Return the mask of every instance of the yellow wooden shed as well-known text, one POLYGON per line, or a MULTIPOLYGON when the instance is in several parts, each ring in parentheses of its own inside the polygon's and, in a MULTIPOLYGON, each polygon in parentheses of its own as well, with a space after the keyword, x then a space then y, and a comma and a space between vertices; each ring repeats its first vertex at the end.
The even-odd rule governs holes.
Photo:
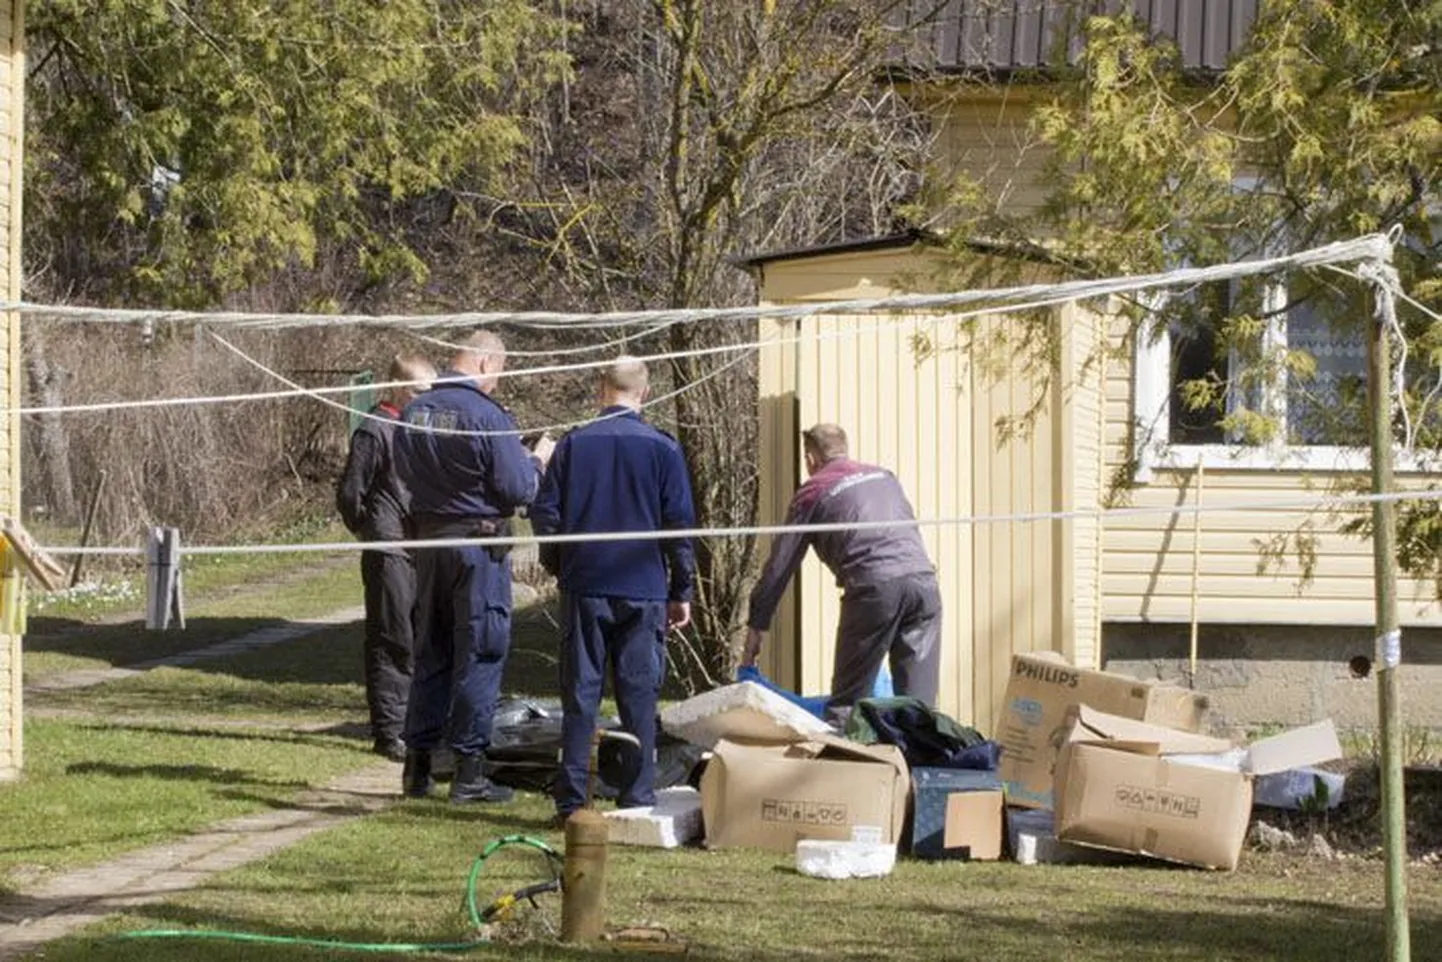
MULTIPOLYGON (((1370 656, 1373 587, 1370 543, 1338 529, 1361 509, 1257 507, 1259 502, 1320 498, 1366 465, 1366 451, 1317 445, 1260 449, 1237 444, 1181 444, 1158 439, 1156 424, 1166 424, 1168 357, 1164 343, 1129 336, 1127 323, 1090 305, 1066 304, 1047 315, 1059 343, 1044 384, 1014 352, 995 348, 995 333, 1021 319, 997 315, 969 325, 947 314, 818 315, 760 321, 761 522, 780 523, 802 474, 800 431, 829 420, 848 429, 853 457, 894 470, 911 497, 943 589, 943 650, 939 708, 986 731, 995 723, 1012 653, 1051 649, 1079 665, 1194 684, 1213 695, 1214 718, 1231 721, 1307 721, 1328 714, 1346 722, 1371 718, 1371 689, 1353 679, 1355 659, 1370 656), (1135 507, 1165 509, 1205 502, 1205 515, 1154 513, 1113 518, 991 519, 1057 512, 1096 512, 1118 482, 1122 500, 1135 507), (1188 625, 1197 620, 1201 678, 1182 678, 1188 625), (1007 422, 1033 410, 1029 431, 1012 431, 1007 422), (1311 570, 1301 569, 1297 537, 1305 537, 1311 570)), ((938 254, 912 235, 764 255, 750 260, 763 307, 926 293, 938 254)), ((761 667, 773 677, 808 694, 828 691, 840 594, 813 555, 781 606, 761 667)), ((1442 622, 1436 584, 1425 578, 1400 579, 1400 615, 1413 640, 1408 659, 1422 662, 1407 679, 1420 699, 1418 721, 1442 722, 1434 694, 1442 680, 1435 630, 1442 622)), ((1401 458, 1399 483, 1426 486, 1432 474, 1420 459, 1401 458)))
MULTIPOLYGON (((905 487, 918 518, 941 522, 922 528, 928 550, 937 568, 944 602, 941 708, 964 721, 989 727, 999 705, 1012 653, 1054 649, 1079 664, 1095 664, 1098 630, 1097 530, 1092 518, 971 524, 968 518, 1092 509, 1099 501, 1102 371, 1087 363, 1100 328, 1095 317, 1066 305, 1049 314, 1062 334, 1051 378, 1006 368, 1005 359, 983 349, 992 331, 1014 319, 990 318, 972 327, 947 314, 811 316, 760 322, 761 523, 779 523, 801 476, 800 431, 818 421, 835 421, 847 430, 853 457, 892 469, 905 487), (1001 437, 996 425, 1035 410, 1026 429, 1001 437)), ((907 236, 765 256, 751 261, 765 305, 832 301, 912 292, 930 272, 926 248, 907 236)), ((761 667, 773 677, 807 693, 828 691, 839 594, 814 556, 808 559, 780 609, 761 667)))

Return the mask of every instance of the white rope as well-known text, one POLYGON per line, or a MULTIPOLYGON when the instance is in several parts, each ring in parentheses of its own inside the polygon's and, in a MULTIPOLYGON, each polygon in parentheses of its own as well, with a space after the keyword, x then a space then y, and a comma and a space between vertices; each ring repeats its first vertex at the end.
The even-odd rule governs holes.
MULTIPOLYGON (((345 413, 388 424, 398 429, 433 434, 472 437, 518 437, 541 432, 566 431, 611 419, 629 413, 623 410, 574 421, 520 429, 489 431, 475 431, 435 427, 399 421, 340 403, 304 388, 244 352, 214 332, 208 332, 212 338, 241 359, 272 378, 299 390, 301 394, 345 413)), ((641 409, 648 409, 678 397, 714 379, 748 358, 742 355, 699 378, 663 395, 648 400, 640 405, 641 409)))
MULTIPOLYGON (((828 306, 838 314, 862 309, 856 305, 871 305, 947 301, 954 303, 982 299, 998 302, 969 311, 914 318, 922 323, 931 324, 969 319, 998 313, 1021 312, 1068 303, 1074 300, 1173 285, 1190 285, 1227 276, 1243 276, 1276 268, 1276 262, 1295 260, 1304 266, 1327 266, 1337 256, 1352 258, 1354 250, 1365 250, 1369 256, 1377 256, 1377 242, 1388 243, 1380 234, 1284 257, 1203 268, 1189 268, 1137 278, 1119 278, 973 292, 962 292, 882 300, 833 302, 828 306), (1026 301, 1016 301, 1018 291, 1037 295, 1026 301), (1084 287, 1089 293, 1078 295, 1084 287)), ((0 414, 60 414, 253 401, 341 393, 356 390, 355 384, 239 394, 102 402, 74 405, 34 406, 0 410, 0 414)), ((868 327, 782 338, 770 338, 696 349, 639 356, 637 360, 648 362, 702 357, 796 343, 851 337, 895 328, 895 319, 868 327)), ((504 370, 492 376, 500 378, 564 373, 608 367, 614 359, 504 370)), ((828 309, 825 303, 778 308, 726 309, 770 316, 806 316, 828 309)), ((443 384, 453 379, 440 378, 429 381, 410 380, 374 383, 365 386, 375 391, 426 383, 443 384)), ((1391 248, 1383 246, 1380 254, 1390 258, 1391 248)), ((693 311, 697 315, 717 312, 693 311)))
POLYGON ((1406 366, 1409 352, 1406 334, 1396 312, 1396 296, 1402 289, 1398 273, 1390 263, 1373 261, 1359 263, 1355 271, 1344 270, 1328 265, 1331 269, 1355 278, 1374 287, 1376 323, 1388 330, 1397 348, 1391 387, 1387 401, 1394 414, 1400 414, 1403 425, 1402 449, 1409 454, 1414 448, 1415 428, 1405 400, 1406 366))
MULTIPOLYGON (((1304 510, 1386 502, 1442 500, 1442 490, 1432 490, 1265 500, 1228 504, 1177 504, 1160 506, 1086 509, 994 515, 967 515, 924 519, 794 525, 763 525, 643 531, 620 531, 528 536, 394 540, 390 541, 181 546, 182 555, 351 552, 367 550, 505 546, 739 537, 793 533, 819 533, 900 528, 921 528, 1084 519, 1108 519, 1221 513, 1225 511, 1304 510)), ((59 546, 40 549, 54 556, 144 556, 144 548, 59 546)))
MULTIPOLYGON (((616 347, 623 347, 632 342, 646 338, 666 329, 669 325, 659 324, 651 328, 637 333, 626 334, 603 343, 586 345, 575 347, 533 351, 506 349, 507 357, 557 357, 582 355, 616 347)), ((423 334, 413 330, 403 330, 407 336, 435 346, 456 350, 465 349, 467 345, 423 334)))
POLYGON ((935 309, 983 301, 1008 302, 1025 301, 1054 292, 1063 292, 1068 300, 1086 300, 1123 292, 1202 283, 1209 281, 1346 262, 1391 261, 1392 241, 1385 235, 1375 234, 1286 255, 1201 268, 1185 268, 1128 278, 1085 280, 973 291, 822 302, 808 304, 615 312, 606 314, 553 312, 469 312, 450 314, 405 314, 371 315, 167 311, 36 304, 22 301, 0 303, 0 308, 30 316, 73 322, 123 324, 141 321, 225 325, 263 329, 341 325, 381 326, 419 329, 510 324, 538 327, 620 327, 634 325, 669 325, 714 320, 803 317, 819 313, 862 313, 935 309))

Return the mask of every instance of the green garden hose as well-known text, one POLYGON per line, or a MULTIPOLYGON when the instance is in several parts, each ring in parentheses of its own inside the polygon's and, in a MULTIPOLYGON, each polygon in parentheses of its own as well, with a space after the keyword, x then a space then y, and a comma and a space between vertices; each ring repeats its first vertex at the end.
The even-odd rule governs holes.
MULTIPOLYGON (((524 835, 507 835, 487 843, 473 862, 467 878, 464 902, 471 923, 479 933, 492 920, 504 917, 517 902, 534 899, 535 895, 560 891, 563 857, 544 841, 524 835), (483 909, 479 907, 476 892, 481 869, 486 860, 498 850, 513 845, 532 848, 545 856, 551 879, 530 885, 496 898, 483 909)), ((425 943, 370 943, 218 930, 150 929, 123 933, 119 938, 134 939, 191 939, 291 945, 379 953, 467 952, 492 943, 486 936, 464 941, 425 943)))

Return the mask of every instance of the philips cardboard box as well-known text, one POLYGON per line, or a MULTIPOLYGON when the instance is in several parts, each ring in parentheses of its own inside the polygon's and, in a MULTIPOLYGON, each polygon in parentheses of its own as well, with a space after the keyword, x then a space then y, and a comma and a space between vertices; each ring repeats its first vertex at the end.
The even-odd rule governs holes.
POLYGON ((900 751, 893 746, 856 744, 831 736, 820 736, 786 745, 754 745, 725 740, 718 742, 702 777, 700 789, 706 846, 713 848, 750 847, 791 854, 801 839, 850 840, 856 826, 879 829, 879 841, 896 844, 904 824, 909 783, 908 767, 900 751))
POLYGON ((1014 656, 995 737, 1002 747, 999 773, 1005 785, 1008 805, 1052 809, 1053 778, 1057 755, 1068 733, 1068 710, 1083 704, 1109 714, 1185 731, 1199 731, 1205 719, 1207 696, 1182 688, 1138 680, 1120 674, 1075 668, 1053 652, 1014 656))
POLYGON ((1057 764, 1054 823, 1057 838, 1066 842, 1132 853, 1208 868, 1230 870, 1236 867, 1253 808, 1251 777, 1340 757, 1341 751, 1332 723, 1326 722, 1298 729, 1239 748, 1227 741, 1141 723, 1081 707, 1077 712, 1057 764))

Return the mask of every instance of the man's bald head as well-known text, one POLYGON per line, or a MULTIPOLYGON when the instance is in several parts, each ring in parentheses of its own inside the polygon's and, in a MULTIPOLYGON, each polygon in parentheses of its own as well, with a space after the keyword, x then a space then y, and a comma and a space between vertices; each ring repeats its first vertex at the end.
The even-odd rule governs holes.
POLYGON ((637 408, 644 402, 649 390, 649 374, 644 362, 632 356, 621 356, 611 365, 602 369, 600 384, 602 406, 622 405, 637 408))
POLYGON ((848 455, 848 443, 845 431, 838 425, 830 423, 818 423, 803 433, 805 453, 813 457, 821 464, 831 460, 848 455))
POLYGON ((480 390, 486 393, 493 391, 499 379, 495 376, 503 370, 506 356, 504 343, 498 335, 488 330, 477 330, 460 342, 451 362, 452 369, 459 373, 472 376, 480 390))

